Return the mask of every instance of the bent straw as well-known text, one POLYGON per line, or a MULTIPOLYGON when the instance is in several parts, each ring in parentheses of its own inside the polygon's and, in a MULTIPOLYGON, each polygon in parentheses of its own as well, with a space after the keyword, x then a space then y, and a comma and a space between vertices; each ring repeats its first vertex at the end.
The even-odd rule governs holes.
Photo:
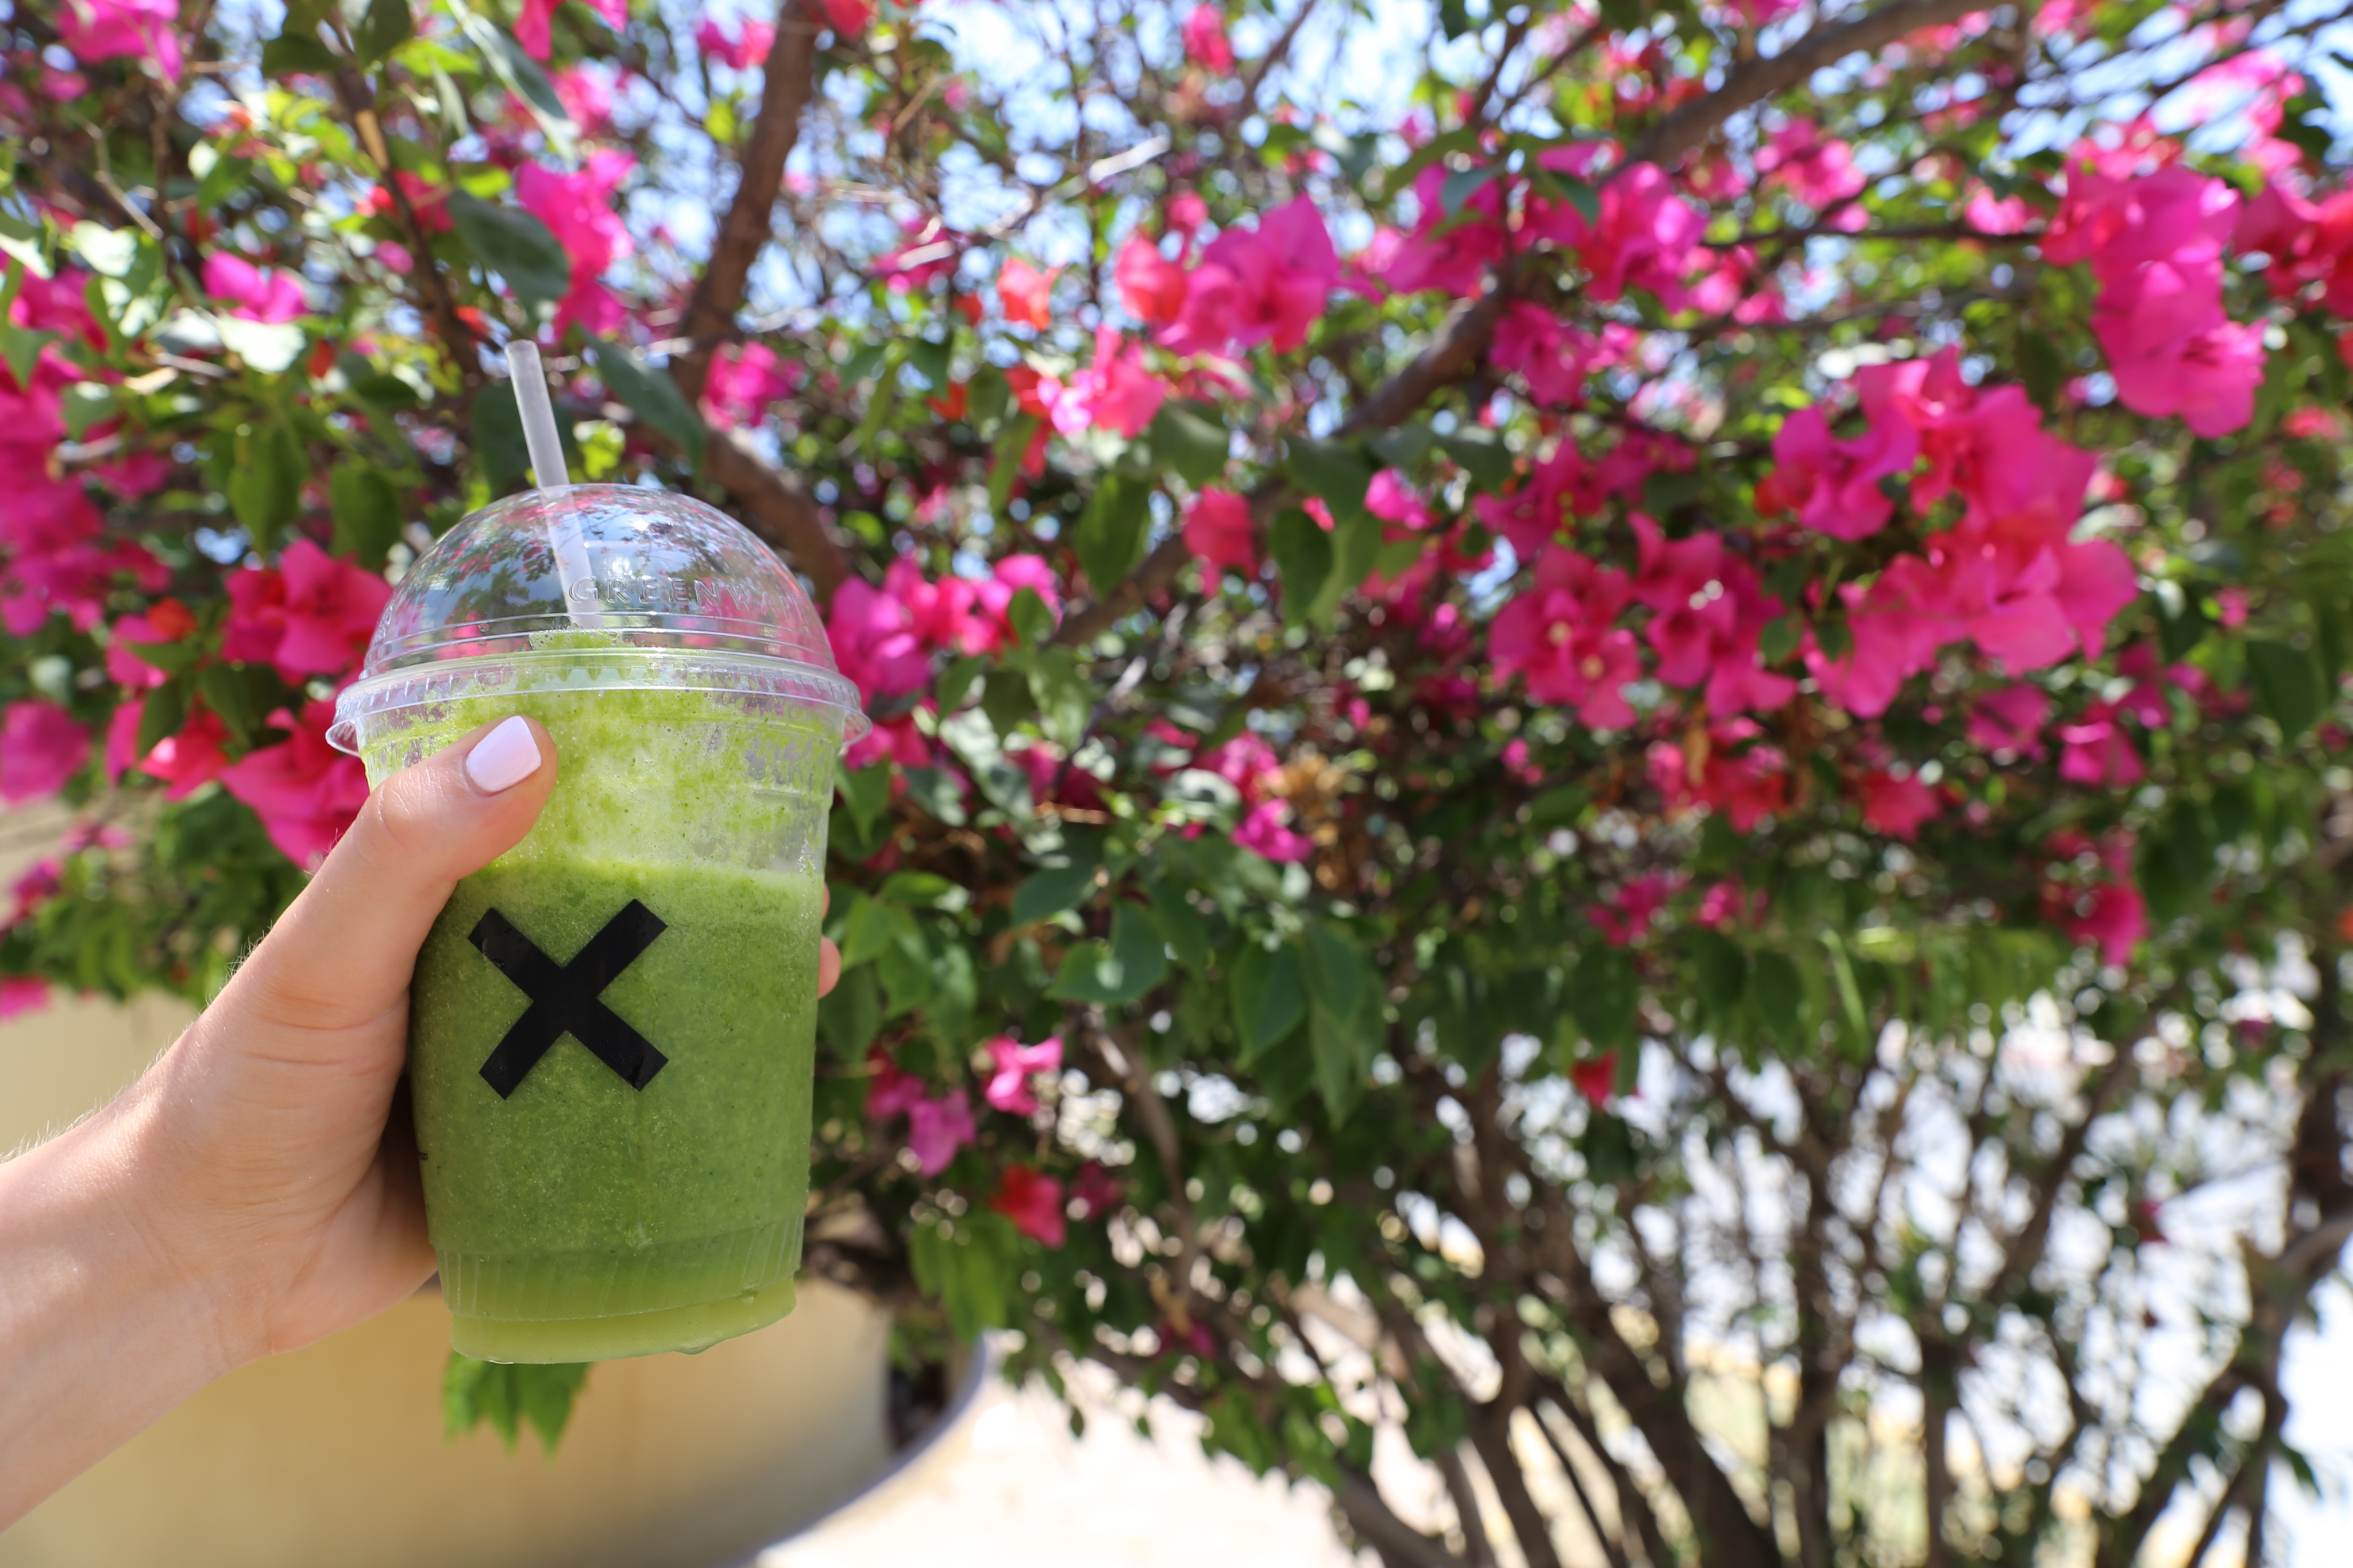
MULTIPOLYGON (((509 341, 506 356, 514 397, 522 426, 535 487, 542 489, 568 486, 570 481, 539 350, 533 342, 520 338, 509 341)), ((566 510, 553 521, 550 540, 567 614, 577 627, 602 627, 606 618, 595 613, 598 595, 576 516, 566 510)))

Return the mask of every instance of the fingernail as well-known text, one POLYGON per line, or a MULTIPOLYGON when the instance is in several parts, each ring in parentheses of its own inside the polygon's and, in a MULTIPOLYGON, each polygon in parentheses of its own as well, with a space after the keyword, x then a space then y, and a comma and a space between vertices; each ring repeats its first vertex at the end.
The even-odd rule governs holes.
POLYGON ((488 795, 501 793, 531 776, 541 765, 542 756, 528 722, 520 716, 512 716, 501 722, 475 745, 464 763, 467 776, 475 787, 488 795))

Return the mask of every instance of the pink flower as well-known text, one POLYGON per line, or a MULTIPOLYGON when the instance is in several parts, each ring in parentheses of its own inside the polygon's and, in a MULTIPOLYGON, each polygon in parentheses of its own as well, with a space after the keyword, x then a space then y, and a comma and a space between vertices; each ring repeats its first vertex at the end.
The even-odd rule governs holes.
POLYGON ((1752 901, 1738 881, 1725 879, 1712 885, 1704 891, 1694 919, 1700 927, 1716 929, 1736 923, 1747 916, 1752 908, 1760 914, 1765 907, 1765 898, 1761 889, 1752 901))
POLYGON ((613 134, 613 79, 606 70, 586 64, 549 72, 551 84, 560 102, 583 136, 593 138, 613 134))
POLYGON ((731 37, 714 17, 705 16, 694 33, 695 43, 705 58, 740 71, 761 68, 773 45, 776 30, 772 24, 751 18, 742 18, 739 33, 731 37))
POLYGON ((2021 683, 1992 692, 1979 699, 1970 714, 1967 732, 1970 743, 1993 753, 2006 752, 2026 757, 2041 759, 2047 752, 2040 734, 2050 715, 2050 698, 2041 688, 2021 683))
POLYGON ((1365 498, 1366 510, 1373 515, 1410 533, 1429 529, 1434 520, 1427 501, 1412 489, 1403 474, 1394 468, 1378 470, 1368 485, 1365 498))
POLYGON ((176 599, 167 598, 157 601, 145 614, 122 616, 114 623, 106 653, 107 674, 119 684, 141 690, 163 685, 168 673, 137 656, 138 647, 166 645, 179 640, 197 629, 194 616, 176 599))
MULTIPOLYGON (((180 732, 162 739, 138 764, 140 771, 166 784, 165 799, 180 800, 222 774, 229 763, 226 748, 229 738, 225 723, 207 708, 194 705, 180 732)), ((135 712, 143 710, 144 702, 124 705, 135 712)), ((135 746, 135 723, 128 743, 135 746)))
POLYGON ((1196 759, 1193 765, 1224 779, 1235 786, 1246 803, 1255 803, 1266 797, 1267 787, 1280 780, 1282 762, 1267 742, 1257 734, 1246 731, 1196 759))
POLYGON ((1219 5, 1204 0, 1188 13, 1182 26, 1182 40, 1187 60, 1215 75, 1231 73, 1236 62, 1226 31, 1224 12, 1219 5))
POLYGON ((1770 176, 1801 203, 1820 215, 1860 194, 1865 188, 1866 177, 1853 163, 1851 144, 1835 138, 1826 138, 1812 120, 1799 117, 1771 135, 1755 157, 1757 173, 1770 176))
POLYGON ((206 258, 202 277, 207 295, 235 303, 231 315, 265 323, 283 323, 302 315, 308 306, 301 283, 292 274, 274 268, 263 268, 227 251, 214 251, 206 258))
POLYGON ((1184 353, 1219 353, 1234 343, 1246 349, 1265 342, 1279 353, 1295 349, 1304 342, 1308 329, 1322 315, 1339 274, 1338 258, 1320 212, 1303 196, 1265 214, 1255 229, 1228 228, 1210 243, 1189 279, 1183 312, 1161 336, 1166 346, 1184 353))
POLYGON ((1641 675, 1633 633, 1612 625, 1632 596, 1624 575, 1557 544, 1546 550, 1537 564, 1534 583, 1497 613, 1490 633, 1490 650, 1498 676, 1525 675, 1529 695, 1534 700, 1576 706, 1582 722, 1596 728, 1620 729, 1632 725, 1634 714, 1621 689, 1641 675))
POLYGON ((985 1044, 993 1062, 993 1073, 982 1094, 987 1104, 999 1110, 1021 1116, 1032 1115, 1039 1108, 1030 1082, 1037 1075, 1059 1073, 1062 1059, 1062 1043, 1059 1037, 1050 1037, 1033 1046, 1024 1046, 1010 1037, 998 1037, 985 1044))
MULTIPOLYGON (((533 60, 547 61, 552 50, 552 17, 560 0, 523 0, 514 27, 514 36, 533 60)), ((628 0, 582 0, 617 32, 628 27, 628 0)))
POLYGON ((924 288, 935 279, 954 274, 964 239, 936 218, 910 217, 902 222, 902 243, 875 258, 872 265, 875 275, 885 279, 892 292, 906 293, 924 288))
POLYGON ((2225 587, 2216 594, 2217 619, 2225 629, 2237 629, 2246 623, 2249 614, 2249 599, 2246 590, 2237 587, 2225 587))
POLYGON ((310 869, 328 853, 365 801, 368 790, 364 769, 358 760, 332 749, 324 735, 332 719, 332 702, 319 700, 305 704, 299 718, 282 710, 269 716, 272 726, 290 731, 287 741, 256 750, 221 771, 219 777, 226 791, 255 811, 277 847, 297 865, 310 869))
POLYGON ((1645 636, 1659 656, 1658 679, 1678 687, 1705 684, 1709 711, 1721 716, 1778 708, 1795 695, 1795 681, 1764 669, 1758 649, 1759 633, 1783 612, 1780 599, 1765 593, 1754 567, 1726 548, 1722 534, 1705 531, 1683 541, 1667 542, 1651 518, 1638 512, 1630 517, 1640 548, 1640 569, 1630 589, 1634 598, 1654 611, 1645 636))
POLYGON ((1995 235, 2015 235, 2027 231, 2033 212, 2021 196, 1996 198, 1989 189, 1980 185, 1973 189, 1963 208, 1963 219, 1969 228, 1979 234, 1995 235))
POLYGON ((1907 841, 1915 840, 1920 825, 1941 811, 1943 803, 1937 792, 1911 773, 1899 776, 1886 770, 1874 770, 1862 774, 1857 781, 1863 822, 1873 829, 1907 841))
POLYGON ((908 1148, 914 1153, 920 1172, 926 1176, 937 1176, 953 1160, 958 1149, 973 1142, 977 1132, 965 1089, 959 1088, 937 1099, 920 1100, 908 1108, 908 1148))
POLYGON ((1723 811, 1736 832, 1746 833, 1767 816, 1782 813, 1788 802, 1788 760, 1775 746, 1757 742, 1762 729, 1752 720, 1745 718, 1710 722, 1704 746, 1691 748, 1671 742, 1653 742, 1646 755, 1649 777, 1672 815, 1700 805, 1723 811))
POLYGON ((2108 345, 2119 401, 2135 412, 2156 417, 2179 414, 2193 434, 2212 438, 2244 427, 2253 418, 2255 394, 2263 380, 2266 357, 2261 327, 2224 322, 2197 335, 2164 341, 2145 353, 2108 345))
MULTIPOLYGON (((1893 516, 1894 504, 1879 488, 1879 479, 1908 470, 1918 458, 1918 435, 1908 422, 1894 416, 1874 421, 1861 437, 1835 439, 1819 405, 1797 410, 1785 419, 1772 444, 1778 466, 1768 481, 1774 489, 1773 499, 1791 506, 1806 527, 1837 539, 1856 541, 1878 532, 1893 516)), ((1768 499, 1760 493, 1760 508, 1768 499)))
POLYGON ((862 36, 871 23, 874 13, 871 0, 817 0, 830 26, 839 39, 852 39, 862 36))
POLYGON ((2063 781, 2118 789, 2137 783, 2146 773, 2141 758, 2116 717, 2116 710, 2107 703, 2094 703, 2077 724, 2060 726, 2055 733, 2065 745, 2058 771, 2063 781))
POLYGON ((757 424, 768 405, 790 395, 800 385, 803 371, 797 362, 782 361, 767 344, 754 342, 720 349, 712 357, 705 384, 703 400, 705 410, 713 422, 728 428, 757 424))
POLYGON ((909 1111, 924 1098, 923 1079, 901 1070, 879 1047, 870 1050, 868 1063, 871 1076, 864 1112, 871 1121, 883 1122, 909 1111))
POLYGON ((1062 395, 1053 403, 1053 425, 1066 436, 1075 435, 1094 425, 1132 439, 1148 426, 1169 394, 1166 384, 1145 367, 1143 345, 1132 342, 1123 344, 1116 330, 1107 324, 1097 329, 1094 361, 1073 375, 1062 395))
POLYGON ((353 667, 364 653, 392 589, 380 575, 330 555, 309 539, 298 539, 282 552, 279 568, 245 568, 226 579, 232 607, 223 637, 223 657, 236 662, 269 662, 294 683, 311 674, 341 675, 353 667))
POLYGON ((1680 308, 1682 279, 1692 265, 1694 250, 1706 226, 1705 214, 1673 191, 1668 174, 1651 163, 1637 163, 1622 171, 1601 189, 1599 219, 1582 248, 1582 262, 1592 276, 1588 290, 1594 300, 1605 303, 1619 300, 1628 287, 1641 287, 1656 294, 1669 310, 1680 308))
POLYGON ((516 175, 516 195, 522 205, 543 223, 572 259, 571 282, 552 325, 559 339, 568 324, 577 321, 590 334, 610 335, 628 321, 620 300, 598 280, 607 269, 634 248, 626 226, 612 206, 614 192, 635 166, 634 155, 616 148, 593 153, 577 174, 559 174, 537 163, 524 163, 516 175))
POLYGON ((997 287, 1007 321, 1042 330, 1051 324, 1050 292, 1060 268, 1040 270, 1018 258, 1007 258, 998 273, 997 287))
POLYGON ((2075 942, 2098 946, 2104 963, 2121 966, 2129 961, 2132 947, 2147 932, 2146 901, 2132 884, 2113 882, 2100 885, 2074 901, 2064 923, 2068 936, 2075 942))
MULTIPOLYGON (((1505 238, 1503 182, 1491 182, 1473 193, 1450 216, 1442 200, 1447 170, 1434 164, 1419 175, 1413 188, 1420 216, 1409 237, 1384 230, 1366 258, 1386 288, 1401 294, 1437 289, 1460 299, 1478 290, 1488 268, 1502 259, 1505 238)), ((1583 235, 1581 216, 1577 219, 1577 237, 1583 235)))
POLYGON ((1058 1248, 1067 1240, 1063 1185, 1058 1179, 1018 1163, 1009 1166, 1002 1175, 998 1191, 988 1199, 991 1207, 1008 1217, 1018 1230, 1048 1247, 1058 1248))
POLYGON ((914 692, 929 683, 932 669, 924 648, 913 631, 913 616, 904 603, 852 577, 836 590, 828 613, 828 639, 839 671, 857 685, 867 703, 914 692))
POLYGON ((1520 374, 1537 403, 1572 407, 1582 402, 1584 381, 1589 371, 1609 359, 1604 341, 1560 321, 1549 311, 1531 301, 1518 300, 1507 307, 1496 328, 1491 357, 1498 369, 1520 374))
POLYGON ((1202 489, 1183 518, 1182 533, 1187 549, 1213 573, 1229 566, 1246 578, 1255 578, 1259 568, 1257 529, 1245 499, 1236 493, 1212 487, 1202 489))
POLYGON ((981 647, 970 651, 991 652, 1012 644, 1014 634, 1009 616, 1012 602, 1024 588, 1034 592, 1042 601, 1053 623, 1058 625, 1061 605, 1060 585, 1058 576, 1043 558, 1033 554, 1018 554, 1000 559, 993 565, 991 575, 974 584, 974 601, 983 627, 981 647))
POLYGON ((40 1010, 47 1005, 52 998, 51 989, 46 981, 31 976, 0 976, 0 1021, 40 1010))
POLYGON ((84 64, 117 58, 151 58, 166 79, 176 83, 183 71, 183 55, 177 36, 178 8, 175 0, 65 0, 57 7, 56 23, 59 42, 84 64))
POLYGON ((1231 837, 1237 846, 1272 862, 1292 864, 1311 858, 1314 848, 1313 840, 1285 826, 1290 808, 1280 801, 1267 800, 1251 806, 1231 837))
POLYGON ((1569 1076, 1573 1087, 1595 1107, 1605 1107, 1615 1093, 1618 1067, 1618 1054, 1613 1050, 1592 1058, 1579 1061, 1570 1066, 1569 1076))
POLYGON ((9 703, 0 713, 0 804, 14 805, 54 795, 87 763, 90 751, 90 735, 65 710, 43 699, 25 699, 9 703))
POLYGON ((1679 885, 1681 878, 1661 873, 1649 873, 1622 886, 1606 904, 1588 906, 1585 914, 1611 945, 1629 946, 1647 936, 1651 923, 1679 885))
POLYGON ((1098 1161, 1088 1161, 1080 1169, 1071 1185, 1070 1197, 1079 1207, 1084 1219, 1103 1218, 1120 1205, 1123 1194, 1122 1184, 1098 1161))
POLYGON ((1165 256, 1157 245, 1141 234, 1132 235, 1121 250, 1113 268, 1124 309, 1132 316, 1144 322, 1161 326, 1175 321, 1182 312, 1189 284, 1183 267, 1165 256))

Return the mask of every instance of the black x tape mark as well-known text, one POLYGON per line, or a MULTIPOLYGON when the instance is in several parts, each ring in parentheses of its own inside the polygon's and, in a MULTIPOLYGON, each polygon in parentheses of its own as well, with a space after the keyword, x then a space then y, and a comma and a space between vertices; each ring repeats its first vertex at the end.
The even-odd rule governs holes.
POLYGON ((642 1089, 668 1062, 666 1057, 601 1001, 601 993, 667 929, 664 922, 638 900, 631 900, 568 963, 559 966, 495 908, 485 911, 469 940, 533 1001, 481 1067, 480 1075, 501 1098, 509 1097, 562 1035, 568 1032, 633 1088, 642 1089))

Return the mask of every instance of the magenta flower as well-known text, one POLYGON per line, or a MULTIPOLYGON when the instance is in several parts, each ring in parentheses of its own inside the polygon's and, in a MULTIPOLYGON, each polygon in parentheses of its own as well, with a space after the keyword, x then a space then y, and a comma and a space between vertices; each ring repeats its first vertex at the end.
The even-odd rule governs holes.
POLYGON ((1269 799, 1251 805, 1232 835, 1232 841, 1240 847, 1275 863, 1296 863, 1312 858, 1314 847, 1313 840, 1286 826, 1290 809, 1285 803, 1269 799))
POLYGON ((839 671, 856 684, 868 703, 916 691, 930 683, 931 668, 926 650, 913 630, 913 617, 906 605, 895 597, 852 577, 837 588, 828 612, 828 639, 839 671))
POLYGON ((1833 137, 1826 138, 1812 120, 1799 117, 1771 135, 1755 157, 1757 173, 1770 177, 1807 206, 1820 215, 1860 194, 1867 184, 1866 176, 1853 164, 1851 144, 1833 137))
POLYGON ((1979 699, 1969 715, 1967 734, 1970 743, 1993 753, 2006 752, 2040 760, 2047 752, 2040 732, 2050 716, 2050 698, 2040 687, 2021 683, 1991 692, 1979 699))
POLYGON ((798 388, 804 374, 798 363, 781 360, 769 345, 755 342, 719 349, 712 360, 702 397, 705 410, 713 422, 724 427, 738 427, 757 423, 768 405, 789 395, 798 388))
POLYGON ((1183 312, 1161 336, 1167 347, 1184 353, 1219 353, 1235 345, 1246 349, 1265 342, 1279 353, 1295 349, 1304 342, 1308 329, 1323 314, 1340 271, 1337 255, 1319 211, 1303 196, 1263 215, 1255 229, 1228 228, 1210 243, 1189 279, 1183 312))
POLYGON ((1918 457, 1919 438, 1912 425, 1897 416, 1874 420, 1862 435, 1848 439, 1834 438, 1820 405, 1797 410, 1785 419, 1772 444, 1778 467, 1768 480, 1777 499, 1788 501, 1806 527, 1834 538, 1855 542, 1878 532, 1893 516, 1894 504, 1879 488, 1879 479, 1910 470, 1918 457))
POLYGON ((1188 13, 1182 26, 1182 41, 1187 60, 1214 75, 1225 75, 1234 70, 1235 58, 1227 34, 1223 9, 1210 0, 1204 0, 1188 13))
POLYGON ((1255 578, 1259 570, 1258 531, 1245 499, 1235 493, 1214 487, 1202 489, 1184 516, 1182 533, 1186 547, 1212 572, 1229 566, 1246 578, 1255 578))
MULTIPOLYGON (((547 61, 552 52, 552 17, 560 0, 523 0, 514 27, 514 36, 533 60, 547 61)), ((582 0, 588 7, 617 32, 628 26, 628 0, 582 0)))
POLYGON ((2129 961, 2132 947, 2147 933, 2148 924, 2145 899, 2130 883, 2112 882, 2098 886, 2074 902, 2064 925, 2069 938, 2079 943, 2099 947, 2104 963, 2121 966, 2129 961))
POLYGON ((91 749, 89 733, 62 708, 42 699, 24 699, 9 703, 0 713, 0 803, 14 805, 54 795, 87 762, 91 749))
POLYGON ((941 1097, 918 1100, 909 1107, 907 1147, 914 1153, 921 1173, 934 1177, 946 1168, 961 1147, 973 1142, 977 1132, 965 1089, 958 1088, 941 1097))
POLYGON ((280 269, 260 268, 227 251, 214 251, 206 258, 202 279, 207 295, 234 304, 230 315, 274 325, 293 320, 306 311, 308 302, 297 277, 280 269))
POLYGON ((2118 720, 2118 710, 2109 703, 2094 703, 2076 724, 2060 726, 2055 731, 2064 746, 2058 771, 2063 780, 2105 788, 2122 788, 2137 783, 2146 774, 2142 759, 2118 720))
POLYGON ((1123 344, 1116 330, 1108 325, 1098 328, 1093 363, 1076 373, 1053 405, 1053 426, 1066 436, 1076 435, 1094 425, 1131 438, 1140 434, 1152 421, 1168 395, 1167 385, 1145 367, 1143 345, 1132 342, 1123 344))
POLYGON ((282 709, 270 716, 270 724, 290 733, 284 742, 256 750, 219 772, 224 789, 255 811, 274 844, 295 864, 309 869, 326 856, 369 794, 364 770, 358 759, 333 750, 324 736, 333 716, 332 700, 306 702, 299 717, 282 709))
POLYGON ((1031 1080, 1039 1075, 1058 1073, 1062 1060, 1062 1043, 1058 1037, 1049 1037, 1033 1046, 1024 1046, 1009 1036, 994 1038, 985 1044, 993 1062, 992 1076, 983 1090, 983 1098, 993 1109, 1025 1117, 1037 1111, 1039 1103, 1031 1089, 1031 1080))
POLYGON ((1698 207, 1673 191, 1669 176, 1653 164, 1641 163, 1627 167, 1601 189, 1599 220, 1583 246, 1581 258, 1591 277, 1588 291, 1596 301, 1607 303, 1621 298, 1627 287, 1641 287, 1655 294, 1670 310, 1680 307, 1683 279, 1694 264, 1695 249, 1706 226, 1706 216, 1698 207))
POLYGON ((1875 770, 1862 773, 1856 781, 1863 821, 1870 828, 1908 841, 1915 840, 1919 826, 1940 812, 1944 803, 1936 791, 1910 772, 1899 776, 1886 770, 1875 770))
POLYGON ((226 582, 232 606, 223 637, 223 656, 234 661, 272 664, 292 682, 312 675, 341 675, 359 663, 392 590, 382 576, 330 555, 309 539, 298 539, 282 552, 278 568, 246 568, 230 574, 226 582))
POLYGON ((773 45, 776 30, 772 24, 751 18, 742 18, 739 31, 732 37, 714 17, 705 16, 694 33, 695 44, 706 58, 740 71, 760 68, 773 45))
POLYGON ((1060 1180, 1018 1163, 1009 1166, 1001 1176, 998 1191, 988 1199, 991 1207, 1009 1219, 1018 1231, 1049 1247, 1058 1248, 1066 1241, 1067 1230, 1064 1192, 1060 1180))
POLYGON ((1114 263, 1114 277, 1120 291, 1122 305, 1130 315, 1148 324, 1165 325, 1175 321, 1182 312, 1189 285, 1183 266, 1167 258, 1157 245, 1140 233, 1130 237, 1114 263))
POLYGON ((178 8, 175 0, 61 0, 55 17, 58 41, 84 64, 117 58, 140 58, 153 60, 165 79, 176 82, 183 72, 184 58, 177 36, 178 8))
POLYGON ((568 324, 575 321, 593 335, 610 335, 626 324, 627 313, 619 300, 598 280, 610 265, 632 253, 632 242, 621 218, 613 209, 614 192, 635 166, 634 155, 615 148, 592 153, 579 172, 561 174, 536 163, 524 163, 516 175, 516 194, 521 205, 541 221, 563 247, 572 261, 571 286, 557 309, 553 327, 559 339, 568 324))
POLYGON ((1764 669, 1758 651, 1759 633, 1783 612, 1780 599, 1766 593, 1753 566, 1725 547, 1722 535, 1704 531, 1682 541, 1667 541, 1649 517, 1637 512, 1630 518, 1640 549, 1640 568, 1631 586, 1632 596, 1654 612, 1644 634, 1660 658, 1657 676, 1668 684, 1689 687, 1705 684, 1709 711, 1721 716, 1778 708, 1795 694, 1795 681, 1764 669))
POLYGON ((1534 583, 1497 613, 1490 633, 1490 652, 1499 676, 1525 675, 1529 696, 1535 700, 1576 707, 1583 722, 1593 728, 1621 729, 1632 724, 1635 715, 1622 695, 1623 687, 1641 676, 1640 659, 1632 633, 1613 624, 1632 597, 1625 575, 1557 544, 1547 550, 1537 564, 1534 583))

